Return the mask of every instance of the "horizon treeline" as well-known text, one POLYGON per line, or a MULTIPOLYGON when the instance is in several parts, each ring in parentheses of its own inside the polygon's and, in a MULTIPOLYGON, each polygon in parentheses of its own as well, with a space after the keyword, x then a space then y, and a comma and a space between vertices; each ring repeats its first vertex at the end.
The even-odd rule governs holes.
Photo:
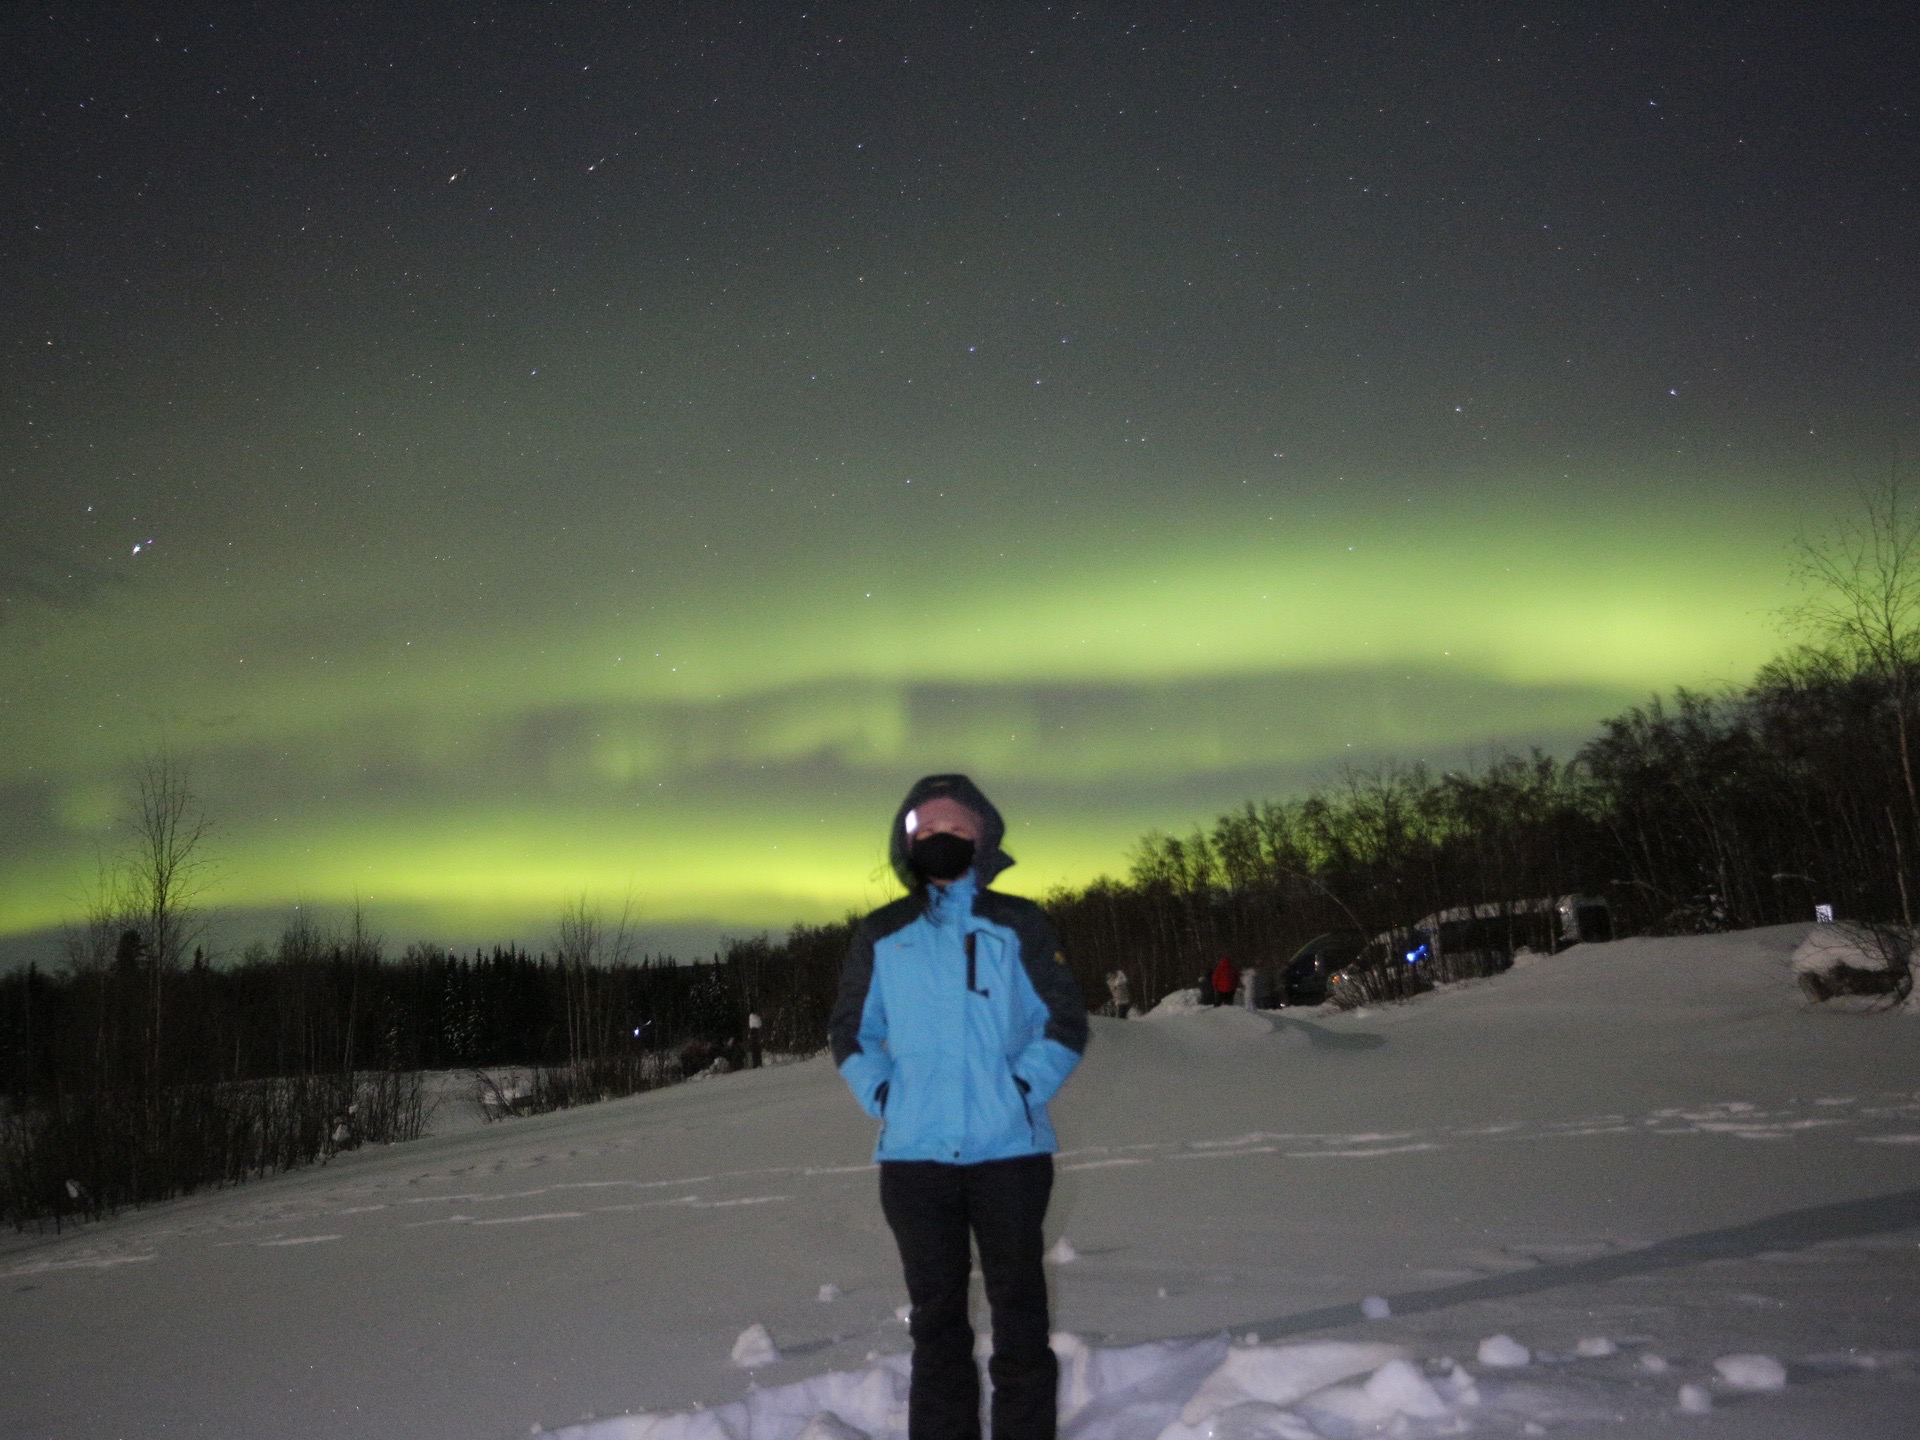
POLYGON ((1086 985, 1122 967, 1143 1004, 1190 985, 1224 953, 1243 965, 1283 960, 1307 940, 1333 929, 1378 935, 1459 905, 1507 907, 1579 893, 1609 900, 1619 935, 1694 933, 1814 919, 1815 904, 1831 904, 1839 918, 1912 923, 1912 865, 1920 820, 1906 781, 1897 686, 1834 653, 1801 648, 1776 661, 1742 689, 1718 697, 1683 691, 1614 716, 1569 762, 1541 754, 1501 756, 1478 770, 1435 772, 1419 764, 1349 772, 1338 784, 1295 800, 1246 805, 1184 835, 1150 834, 1136 845, 1127 878, 1050 894, 1046 906, 1086 985))
POLYGON ((629 955, 622 934, 581 903, 568 910, 553 954, 501 947, 465 955, 417 944, 395 958, 358 921, 334 931, 298 914, 274 945, 253 944, 236 964, 159 963, 131 927, 104 961, 77 946, 64 973, 32 967, 0 977, 0 1216, 19 1224, 87 1216, 320 1160, 342 1149, 417 1137, 429 1117, 420 1072, 440 1069, 523 1070, 519 1083, 475 1085, 516 1114, 628 1094, 676 1081, 722 1060, 737 1068, 757 1050, 817 1050, 846 938, 845 927, 798 928, 779 942, 739 940, 707 962, 629 955), (755 1008, 766 1018, 750 1046, 746 1021, 755 1008))

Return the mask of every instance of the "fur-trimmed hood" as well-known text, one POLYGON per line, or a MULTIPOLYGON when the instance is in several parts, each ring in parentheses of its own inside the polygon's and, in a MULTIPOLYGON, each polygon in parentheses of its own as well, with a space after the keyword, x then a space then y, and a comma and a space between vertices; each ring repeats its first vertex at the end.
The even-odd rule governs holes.
POLYGON ((997 876, 1016 862, 1001 848, 1006 826, 998 810, 965 774, 938 774, 924 777, 915 783, 895 813, 889 835, 888 853, 892 869, 903 885, 916 893, 924 886, 907 859, 910 837, 905 834, 906 815, 923 803, 934 798, 949 798, 981 817, 982 831, 971 870, 983 890, 997 876))

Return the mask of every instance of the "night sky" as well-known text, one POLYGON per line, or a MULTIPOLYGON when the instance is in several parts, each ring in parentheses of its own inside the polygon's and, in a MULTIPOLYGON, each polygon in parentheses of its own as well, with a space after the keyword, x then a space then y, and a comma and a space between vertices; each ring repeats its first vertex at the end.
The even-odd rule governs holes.
POLYGON ((1904 5, 1427 4, 372 4, 9 5, 0 25, 0 934, 41 960, 113 831, 132 759, 162 744, 187 759, 212 819, 228 938, 304 902, 336 913, 358 897, 389 941, 541 941, 568 894, 632 895, 658 945, 830 917, 889 895, 882 827, 920 772, 968 769, 1009 813, 1010 888, 1032 894, 1122 868, 1133 840, 1390 757, 1446 765, 1533 743, 1568 754, 1601 717, 1670 687, 1739 683, 1781 646, 1790 538, 1824 523, 1915 440, 1920 145, 1904 5))

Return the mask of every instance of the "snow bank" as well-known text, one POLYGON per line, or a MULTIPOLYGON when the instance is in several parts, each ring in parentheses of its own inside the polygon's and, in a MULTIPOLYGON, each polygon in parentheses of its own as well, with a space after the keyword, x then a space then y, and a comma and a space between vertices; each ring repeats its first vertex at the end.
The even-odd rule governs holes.
POLYGON ((1889 962, 1879 939, 1866 927, 1844 922, 1815 926, 1792 952, 1792 967, 1796 974, 1827 974, 1842 966, 1863 970, 1885 970, 1889 962))
POLYGON ((1140 1018, 1161 1018, 1198 1012, 1204 1008, 1200 1003, 1198 987, 1170 992, 1157 1004, 1140 1018))
MULTIPOLYGON (((1470 1427, 1463 1414, 1480 1402, 1477 1389, 1456 1366, 1438 1387, 1395 1345, 1339 1341, 1286 1345, 1229 1346, 1224 1339, 1170 1341, 1115 1348, 1092 1347, 1065 1333, 1053 1339, 1061 1364, 1060 1407, 1062 1440, 1338 1440, 1377 1433, 1414 1437, 1461 1433, 1470 1427)), ((675 1414, 640 1414, 593 1421, 542 1433, 550 1440, 905 1440, 909 1360, 895 1355, 880 1358, 863 1371, 832 1373, 750 1392, 746 1399, 723 1407, 675 1414)))

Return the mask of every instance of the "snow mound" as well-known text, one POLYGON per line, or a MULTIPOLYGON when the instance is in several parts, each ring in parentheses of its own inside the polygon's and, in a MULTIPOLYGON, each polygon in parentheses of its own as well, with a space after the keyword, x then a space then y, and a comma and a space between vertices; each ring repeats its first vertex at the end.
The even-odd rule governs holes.
POLYGON ((811 1420, 801 1432, 797 1440, 871 1440, 867 1433, 848 1423, 830 1411, 823 1411, 811 1420))
POLYGON ((1202 1009, 1199 989, 1195 987, 1169 993, 1141 1018, 1162 1017, 1196 1012, 1202 1009))
POLYGON ((1793 951, 1792 968, 1796 974, 1826 974, 1842 966, 1864 970, 1882 970, 1887 968, 1888 959, 1880 941, 1869 928, 1845 922, 1815 926, 1793 951))
POLYGON ((1684 1414, 1702 1414, 1710 1412, 1713 1407, 1712 1397, 1705 1387, 1692 1383, 1681 1385, 1678 1394, 1678 1407, 1684 1414))
POLYGON ((837 1284, 829 1282, 820 1286, 817 1293, 817 1298, 820 1303, 833 1303, 842 1297, 843 1292, 837 1284))
POLYGON ((1375 1372, 1363 1388, 1370 1401, 1390 1413, 1417 1419, 1443 1419, 1450 1415, 1450 1407, 1424 1375, 1405 1359, 1388 1362, 1375 1372))
MULTIPOLYGON (((1385 1433, 1409 1439, 1462 1433, 1471 1427, 1460 1411, 1480 1401, 1472 1380, 1456 1368, 1436 1386, 1394 1345, 1333 1341, 1288 1345, 1230 1347, 1223 1338, 1155 1342, 1101 1349, 1063 1332, 1050 1342, 1061 1362, 1060 1415, 1062 1440, 1346 1440, 1385 1433)), ((829 1373, 786 1385, 754 1390, 734 1404, 677 1414, 633 1414, 541 1432, 549 1440, 905 1440, 909 1359, 898 1355, 881 1357, 863 1371, 829 1373)))
POLYGON ((1363 1299, 1360 1306, 1363 1317, 1369 1320, 1383 1320, 1391 1317, 1392 1312, 1390 1303, 1386 1298, 1376 1295, 1369 1295, 1363 1299))
POLYGON ((781 1357, 764 1325, 755 1323, 742 1332, 732 1346, 730 1356, 733 1364, 742 1368, 756 1368, 778 1362, 781 1357))
POLYGON ((1498 1334, 1482 1340, 1478 1346, 1477 1357, 1480 1364, 1493 1368, 1520 1368, 1530 1365, 1532 1358, 1530 1350, 1506 1334, 1498 1334))
POLYGON ((1575 1347, 1575 1356, 1582 1358, 1601 1358, 1614 1355, 1618 1348, 1614 1341, 1604 1335, 1595 1337, 1584 1337, 1578 1340, 1575 1347))
POLYGON ((1774 1391, 1785 1387, 1787 1378, 1785 1369, 1778 1360, 1763 1354, 1737 1354, 1720 1357, 1714 1361, 1714 1368, 1724 1382, 1733 1389, 1747 1391, 1774 1391))
POLYGON ((1284 1407, 1330 1385, 1371 1372, 1392 1361, 1406 1359, 1405 1349, 1389 1344, 1329 1341, 1286 1346, 1258 1346, 1229 1349, 1224 1359, 1180 1410, 1181 1424, 1194 1428, 1222 1410, 1253 1400, 1284 1407))
POLYGON ((1482 1398, 1477 1385, 1472 1376, 1456 1362, 1448 1360, 1442 1362, 1447 1368, 1447 1373, 1436 1382, 1436 1388, 1451 1405, 1465 1407, 1479 1406, 1482 1398))

